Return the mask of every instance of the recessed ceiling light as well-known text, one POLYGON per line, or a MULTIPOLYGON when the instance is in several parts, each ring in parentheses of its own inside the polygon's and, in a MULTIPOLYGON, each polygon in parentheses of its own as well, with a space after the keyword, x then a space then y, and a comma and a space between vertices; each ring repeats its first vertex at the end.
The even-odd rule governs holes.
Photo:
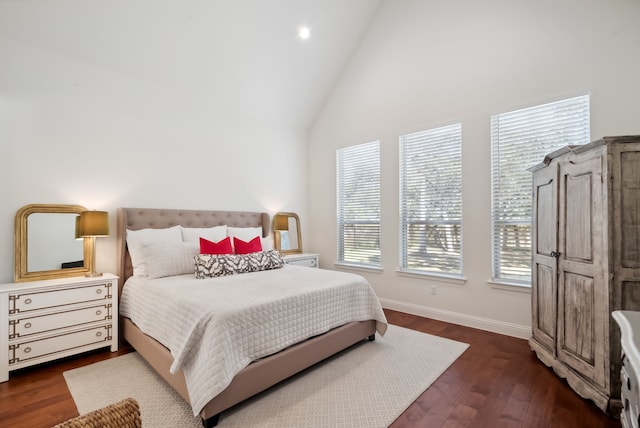
POLYGON ((298 33, 299 37, 304 40, 308 39, 310 36, 310 28, 305 26, 299 28, 298 33))

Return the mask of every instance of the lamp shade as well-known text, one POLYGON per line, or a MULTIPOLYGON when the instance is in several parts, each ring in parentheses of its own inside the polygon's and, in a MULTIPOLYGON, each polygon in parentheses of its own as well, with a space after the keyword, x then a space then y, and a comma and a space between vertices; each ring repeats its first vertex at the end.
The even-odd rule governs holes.
POLYGON ((274 229, 277 230, 288 230, 289 228, 289 219, 286 215, 276 214, 274 224, 274 229))
POLYGON ((109 236, 108 212, 104 211, 85 211, 80 213, 79 228, 79 236, 85 237, 90 236, 109 236))

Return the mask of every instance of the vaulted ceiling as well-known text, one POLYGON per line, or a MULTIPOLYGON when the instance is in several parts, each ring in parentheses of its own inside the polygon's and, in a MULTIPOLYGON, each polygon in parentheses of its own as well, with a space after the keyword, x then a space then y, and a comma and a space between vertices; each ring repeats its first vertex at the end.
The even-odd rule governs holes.
POLYGON ((73 61, 81 62, 106 71, 172 91, 189 93, 192 97, 223 103, 228 109, 276 120, 285 120, 295 127, 308 128, 346 65, 383 0, 109 0, 0 0, 0 41, 22 44, 73 61), (306 41, 298 37, 297 30, 302 24, 311 28, 311 37, 306 41))

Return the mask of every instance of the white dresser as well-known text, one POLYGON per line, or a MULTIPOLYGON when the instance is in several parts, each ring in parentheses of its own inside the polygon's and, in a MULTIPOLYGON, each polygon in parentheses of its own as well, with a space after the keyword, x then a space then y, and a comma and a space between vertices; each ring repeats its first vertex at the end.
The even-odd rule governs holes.
POLYGON ((636 311, 613 311, 612 315, 614 319, 620 327, 622 351, 621 359, 622 363, 620 376, 622 384, 621 391, 622 409, 620 417, 623 428, 638 428, 640 425, 640 404, 639 385, 638 383, 640 371, 640 312, 636 311))
POLYGON ((0 370, 0 383, 8 380, 10 371, 99 348, 110 346, 112 352, 118 350, 118 296, 117 275, 105 274, 99 277, 77 277, 7 284, 0 285, 0 370))
POLYGON ((317 268, 319 264, 319 255, 311 253, 302 253, 298 254, 292 254, 286 255, 282 257, 286 264, 290 264, 317 268))

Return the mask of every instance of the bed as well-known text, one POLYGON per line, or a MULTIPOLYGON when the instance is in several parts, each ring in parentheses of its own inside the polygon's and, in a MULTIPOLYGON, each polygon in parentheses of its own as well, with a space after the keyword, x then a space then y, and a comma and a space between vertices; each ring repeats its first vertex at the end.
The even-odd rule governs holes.
MULTIPOLYGON (((141 319, 121 313, 120 325, 121 335, 194 409, 194 414, 199 414, 206 428, 216 426, 223 411, 297 373, 363 340, 374 341, 376 332, 383 335, 386 328, 386 320, 375 294, 370 290, 369 302, 363 306, 370 306, 365 312, 373 314, 363 317, 357 310, 359 319, 342 323, 320 333, 309 330, 304 332, 308 337, 298 338, 300 328, 296 327, 296 336, 286 332, 287 339, 296 341, 266 356, 257 358, 238 370, 233 369, 233 375, 222 390, 211 397, 201 395, 200 387, 194 387, 191 366, 176 364, 182 361, 182 356, 174 357, 176 350, 172 353, 168 348, 171 339, 152 335, 148 327, 141 319), (130 318, 135 318, 139 325, 130 318)), ((150 229, 166 229, 178 226, 185 228, 213 228, 224 225, 237 228, 259 228, 262 237, 269 237, 270 219, 267 213, 237 211, 219 211, 137 208, 119 208, 117 214, 117 236, 119 292, 121 296, 126 283, 125 301, 128 308, 132 306, 133 290, 144 290, 143 284, 152 283, 134 274, 134 268, 127 242, 127 231, 142 231, 150 229)), ((233 299, 230 292, 242 282, 242 286, 250 287, 254 277, 270 278, 271 282, 290 282, 297 277, 301 288, 310 288, 314 280, 319 285, 323 278, 352 280, 349 275, 364 279, 356 275, 303 267, 286 265, 282 268, 263 272, 256 272, 206 280, 229 282, 229 299, 233 299)), ((160 284, 169 290, 175 284, 187 283, 203 288, 193 274, 157 279, 153 286, 160 284)), ((202 356, 192 357, 193 353, 207 355, 208 337, 204 332, 202 338, 197 338, 198 347, 188 355, 190 360, 203 360, 202 356)), ((303 322, 287 314, 285 318, 294 327, 303 322)), ((317 307, 330 307, 329 301, 318 303, 317 307)), ((283 305, 288 304, 284 300, 277 303, 283 305)), ((212 370, 212 363, 205 370, 212 370)), ((194 300, 194 306, 202 306, 194 300)), ((215 300, 226 300, 218 296, 215 300)), ((277 304, 269 302, 268 307, 277 304)))

